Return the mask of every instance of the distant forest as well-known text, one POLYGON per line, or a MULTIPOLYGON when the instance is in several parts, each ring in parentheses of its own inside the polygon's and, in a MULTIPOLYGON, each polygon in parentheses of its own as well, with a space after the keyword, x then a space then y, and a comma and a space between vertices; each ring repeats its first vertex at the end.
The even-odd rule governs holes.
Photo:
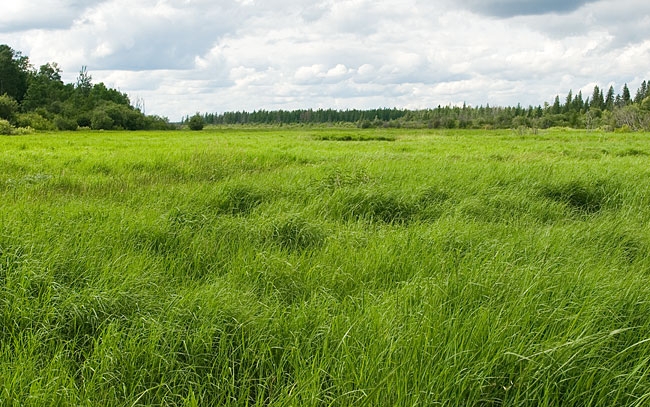
MULTIPOLYGON (((525 107, 463 106, 439 106, 430 109, 414 110, 387 108, 363 110, 306 109, 269 111, 265 110, 197 114, 183 118, 181 124, 192 129, 200 129, 207 125, 343 125, 363 127, 397 127, 498 129, 511 128, 520 131, 534 130, 558 126, 616 131, 650 131, 650 83, 644 80, 633 97, 626 83, 617 95, 612 86, 605 92, 596 85, 591 95, 584 97, 581 92, 574 94, 570 90, 564 99, 557 95, 552 104, 525 107)), ((28 57, 6 45, 0 45, 0 134, 17 134, 38 130, 75 130, 81 128, 100 130, 161 130, 179 128, 165 117, 144 115, 144 101, 137 100, 134 105, 127 95, 102 83, 93 84, 91 76, 83 66, 75 83, 65 84, 61 78, 61 70, 56 63, 48 63, 36 69, 30 63, 28 57)))
POLYGON ((84 66, 80 71, 75 84, 64 84, 61 78, 61 70, 56 63, 47 63, 36 70, 30 63, 28 57, 4 44, 0 48, 0 134, 18 134, 38 130, 75 130, 79 128, 89 128, 97 130, 124 129, 128 130, 165 129, 171 128, 169 121, 164 117, 144 115, 141 106, 133 106, 129 98, 126 94, 114 89, 108 88, 102 83, 93 84, 91 76, 84 66))
MULTIPOLYGON (((564 127, 626 131, 650 130, 650 82, 643 81, 633 98, 627 84, 623 86, 621 94, 615 94, 614 88, 610 86, 606 93, 596 85, 591 95, 585 98, 580 91, 575 95, 571 90, 563 100, 556 96, 553 103, 535 106, 496 107, 486 106, 472 107, 467 105, 459 106, 438 106, 432 109, 412 110, 392 108, 361 110, 306 109, 273 111, 261 110, 250 112, 243 111, 219 113, 209 113, 200 115, 203 123, 216 125, 331 124, 352 123, 362 128, 379 127, 407 127, 497 129, 512 128, 520 130, 527 129, 541 129, 558 126, 564 127)), ((182 122, 189 122, 191 118, 187 116, 182 122)))

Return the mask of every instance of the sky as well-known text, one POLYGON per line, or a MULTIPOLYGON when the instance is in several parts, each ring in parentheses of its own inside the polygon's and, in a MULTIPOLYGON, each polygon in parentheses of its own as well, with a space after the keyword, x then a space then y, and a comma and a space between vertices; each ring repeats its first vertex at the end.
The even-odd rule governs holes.
POLYGON ((102 82, 129 95, 132 101, 144 103, 145 113, 165 116, 174 122, 193 113, 311 108, 360 109, 391 107, 417 109, 466 103, 473 106, 543 105, 559 94, 562 101, 569 90, 591 96, 594 85, 620 93, 625 82, 634 93, 643 80, 650 80, 650 1, 641 0, 270 0, 17 0, 5 3, 0 18, 0 42, 28 56, 35 67, 54 61, 62 68, 64 82, 74 82, 82 66, 86 66, 95 83, 102 82))

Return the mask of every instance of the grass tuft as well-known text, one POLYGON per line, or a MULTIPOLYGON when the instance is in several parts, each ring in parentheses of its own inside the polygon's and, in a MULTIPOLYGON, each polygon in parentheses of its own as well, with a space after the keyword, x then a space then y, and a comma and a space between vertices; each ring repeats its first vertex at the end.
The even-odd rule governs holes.
POLYGON ((317 140, 326 141, 394 141, 396 140, 395 136, 391 135, 379 134, 367 134, 361 133, 351 134, 348 133, 344 134, 327 134, 319 135, 315 137, 317 140))
POLYGON ((342 199, 343 211, 342 216, 344 220, 363 220, 371 222, 379 222, 391 224, 400 224, 407 223, 411 220, 417 209, 414 203, 402 196, 395 193, 387 192, 378 192, 370 190, 361 190, 347 194, 342 199))
POLYGON ((617 198, 615 189, 611 187, 609 183, 604 181, 583 181, 576 180, 572 181, 552 184, 548 184, 542 187, 542 195, 557 202, 563 203, 572 209, 587 214, 593 214, 598 212, 609 204, 614 202, 617 198))
POLYGON ((267 200, 269 193, 262 190, 256 186, 244 184, 234 184, 227 187, 221 192, 217 198, 217 206, 220 212, 232 215, 246 215, 267 200))
POLYGON ((326 238, 326 234, 322 227, 306 219, 300 215, 289 215, 273 222, 271 226, 271 239, 282 247, 287 249, 296 250, 302 250, 316 248, 322 246, 326 238))

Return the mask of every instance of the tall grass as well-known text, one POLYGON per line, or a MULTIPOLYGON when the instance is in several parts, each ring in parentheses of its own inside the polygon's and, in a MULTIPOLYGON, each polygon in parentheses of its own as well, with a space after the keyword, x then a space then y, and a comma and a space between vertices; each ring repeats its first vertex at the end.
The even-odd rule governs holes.
POLYGON ((179 405, 312 405, 642 406, 650 403, 650 226, 649 135, 549 132, 523 137, 512 132, 299 129, 221 130, 186 133, 57 133, 5 138, 0 145, 0 405, 179 405))

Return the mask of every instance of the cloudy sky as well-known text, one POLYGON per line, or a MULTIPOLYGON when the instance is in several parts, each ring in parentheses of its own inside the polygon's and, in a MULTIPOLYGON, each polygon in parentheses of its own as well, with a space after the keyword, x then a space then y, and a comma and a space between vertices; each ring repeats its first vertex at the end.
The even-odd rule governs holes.
POLYGON ((650 79, 650 1, 641 0, 200 0, 17 0, 5 3, 0 18, 0 41, 30 57, 33 66, 55 61, 62 67, 64 81, 73 83, 81 67, 86 65, 95 82, 103 82, 145 102, 146 113, 164 115, 175 121, 190 113, 261 109, 406 107, 423 108, 449 104, 492 105, 536 105, 551 101, 557 93, 563 98, 570 89, 590 95, 595 83, 604 88, 613 85, 618 93, 626 82, 634 92, 643 80, 650 79))

